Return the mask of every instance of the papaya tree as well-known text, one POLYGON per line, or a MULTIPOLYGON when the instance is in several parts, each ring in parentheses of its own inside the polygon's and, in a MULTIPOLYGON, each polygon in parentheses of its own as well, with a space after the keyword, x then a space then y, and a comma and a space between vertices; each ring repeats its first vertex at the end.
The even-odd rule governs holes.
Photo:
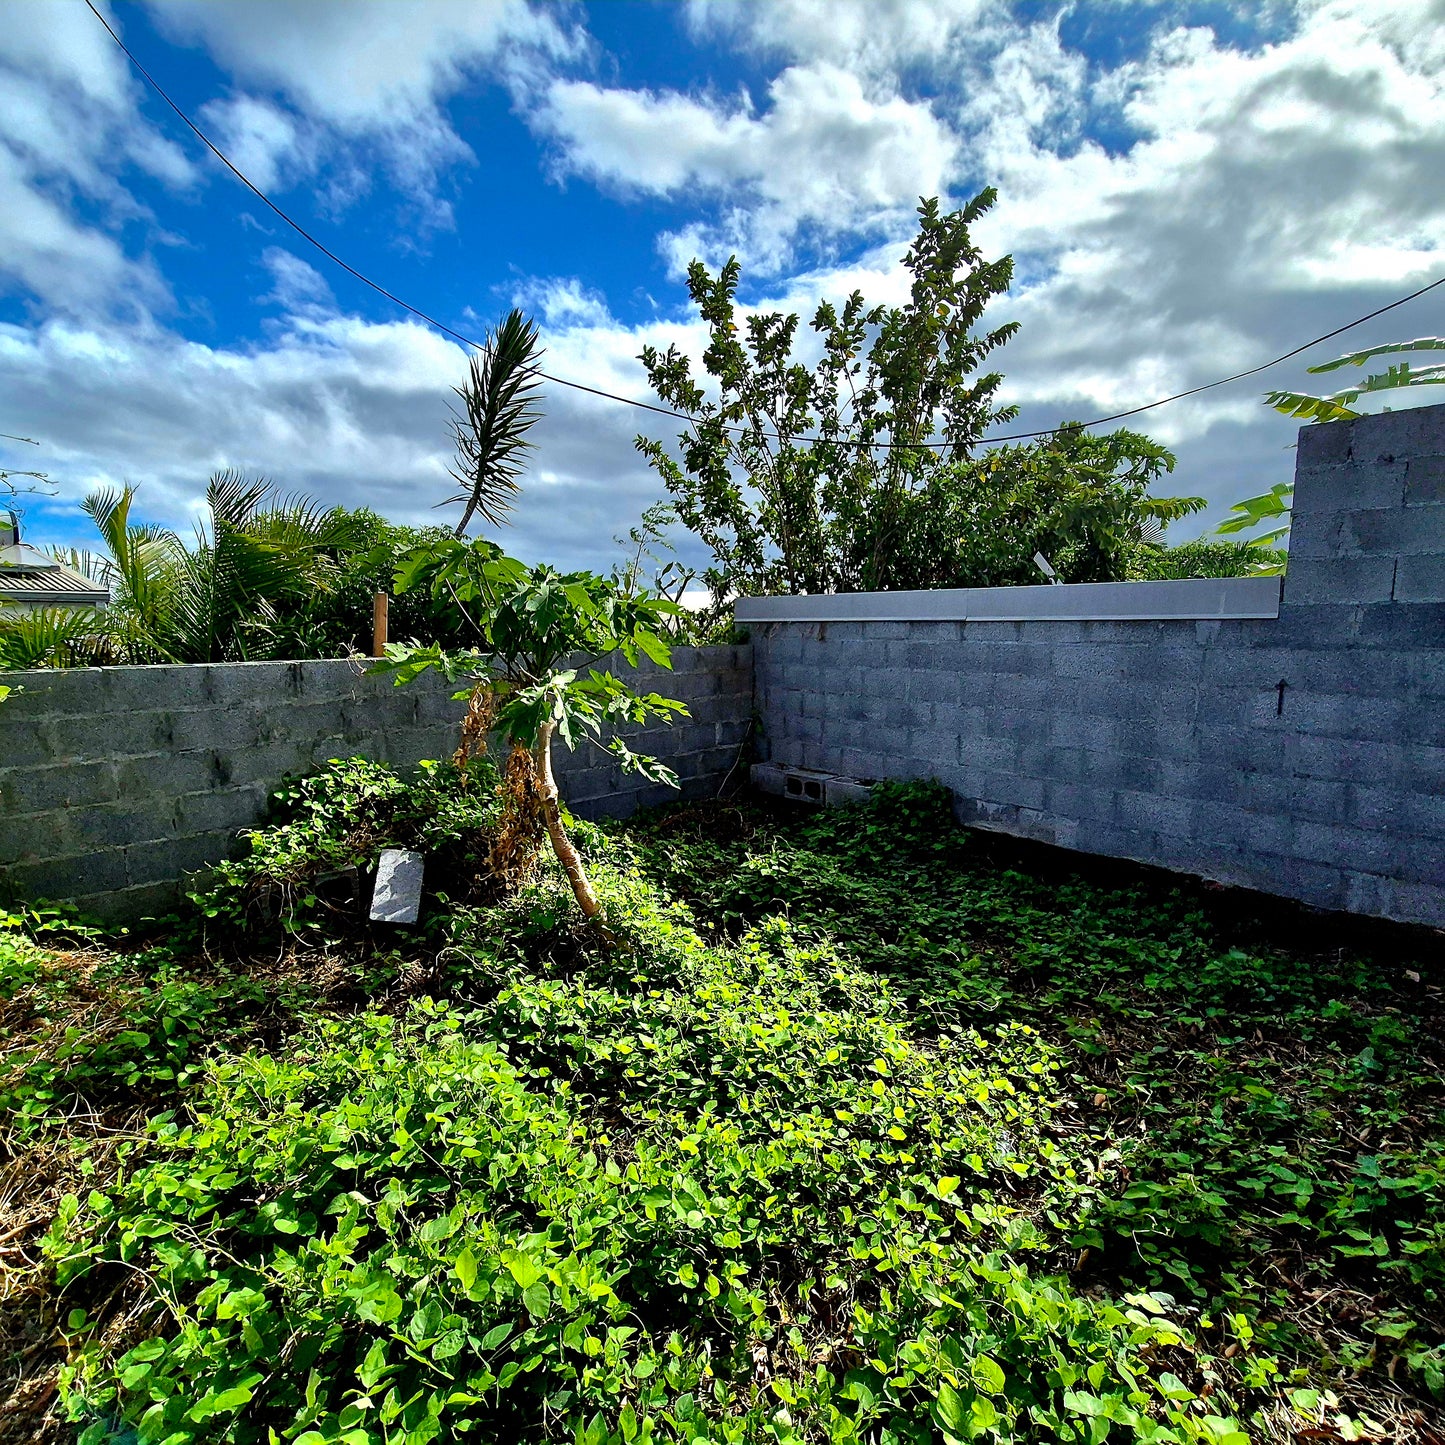
POLYGON ((397 572, 394 584, 399 594, 422 589, 456 607, 473 633, 475 645, 465 650, 391 643, 371 671, 391 674, 399 686, 432 669, 466 684, 454 696, 468 702, 461 753, 485 747, 487 733, 498 733, 511 750, 506 772, 509 805, 527 811, 532 806, 585 916, 597 920, 602 909, 578 852, 566 829, 551 756, 557 739, 571 750, 586 739, 605 745, 624 767, 653 781, 676 786, 677 776, 655 759, 633 751, 615 729, 656 719, 668 722, 687 711, 683 703, 634 688, 603 663, 618 657, 631 668, 644 656, 665 667, 672 665, 666 631, 680 607, 666 598, 585 572, 564 574, 546 565, 529 566, 507 555, 492 541, 450 539, 414 552, 397 572))

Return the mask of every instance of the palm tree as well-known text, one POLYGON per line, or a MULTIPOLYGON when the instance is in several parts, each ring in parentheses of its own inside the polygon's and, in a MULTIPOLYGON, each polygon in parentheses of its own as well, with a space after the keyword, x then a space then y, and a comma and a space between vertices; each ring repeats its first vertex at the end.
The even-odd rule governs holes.
POLYGON ((135 487, 110 488, 90 494, 82 505, 96 523, 108 549, 115 593, 112 608, 122 651, 133 661, 209 662, 275 656, 284 642, 286 621, 303 612, 318 592, 328 592, 336 571, 336 558, 357 542, 358 520, 342 508, 324 509, 303 498, 275 497, 268 482, 228 470, 212 476, 207 489, 208 524, 197 524, 194 544, 188 548, 174 531, 129 521, 135 487))
POLYGON ((534 445, 525 435, 542 415, 534 400, 539 385, 537 327, 515 307, 486 339, 482 352, 471 357, 468 383, 453 389, 462 403, 462 410, 453 409, 451 428, 456 450, 456 464, 448 470, 463 490, 438 505, 465 504, 454 533, 462 538, 475 513, 494 525, 502 524, 513 503, 526 452, 534 445))

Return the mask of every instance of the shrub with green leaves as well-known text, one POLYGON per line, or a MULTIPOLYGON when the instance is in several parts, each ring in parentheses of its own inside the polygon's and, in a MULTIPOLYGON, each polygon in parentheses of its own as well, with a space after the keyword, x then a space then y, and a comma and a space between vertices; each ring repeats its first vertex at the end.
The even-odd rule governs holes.
POLYGON ((428 893, 458 900, 492 897, 497 891, 487 858, 501 813, 496 767, 485 757, 473 758, 463 768, 447 762, 422 762, 415 777, 405 778, 383 764, 356 757, 329 762, 317 775, 284 784, 274 796, 275 823, 249 833, 250 851, 242 860, 221 863, 189 898, 203 918, 248 929, 278 924, 291 933, 350 931, 364 915, 361 876, 373 868, 385 848, 418 849, 426 854, 428 893))

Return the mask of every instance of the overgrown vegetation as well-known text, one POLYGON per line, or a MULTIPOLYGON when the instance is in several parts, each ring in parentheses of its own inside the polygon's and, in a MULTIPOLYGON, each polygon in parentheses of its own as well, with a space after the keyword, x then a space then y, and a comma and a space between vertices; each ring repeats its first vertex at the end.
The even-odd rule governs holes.
MULTIPOLYGON (((114 951, 61 933, 0 932, 8 1176, 6 1345, 13 1397, 43 1415, 46 1381, 65 1360, 52 1439, 70 1418, 90 1445, 133 1425, 142 1441, 768 1441, 1430 1440, 1442 1397, 1441 994, 1416 961, 1277 939, 1187 887, 1043 875, 950 824, 937 789, 883 788, 868 808, 815 816, 709 806, 603 831, 575 825, 614 939, 606 949, 569 906, 559 871, 492 902, 432 898, 417 928, 377 937, 355 911, 316 912, 298 889, 262 932, 173 924, 163 945, 114 951)), ((251 873, 218 876, 200 913, 231 904, 247 919, 257 876, 298 879, 363 860, 387 830, 453 805, 464 833, 488 820, 463 776, 434 769, 415 793, 345 769, 291 797, 283 830, 260 835, 251 873), (384 820, 345 843, 357 815, 384 820)))

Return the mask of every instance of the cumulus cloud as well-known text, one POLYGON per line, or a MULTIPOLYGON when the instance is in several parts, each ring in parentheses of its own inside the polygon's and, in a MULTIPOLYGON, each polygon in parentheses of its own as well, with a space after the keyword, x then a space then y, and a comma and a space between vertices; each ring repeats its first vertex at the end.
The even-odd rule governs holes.
POLYGON ((532 120, 559 144, 561 167, 622 190, 674 196, 686 190, 719 199, 727 215, 716 227, 700 227, 662 243, 684 262, 694 248, 740 247, 755 265, 774 272, 790 259, 790 241, 805 226, 827 235, 864 234, 893 225, 923 196, 946 190, 957 141, 926 104, 865 87, 861 77, 828 62, 785 69, 769 84, 766 107, 757 111, 746 94, 733 100, 601 87, 589 81, 557 80, 549 87, 544 108, 532 120))
POLYGON ((313 172, 319 157, 318 138, 300 119, 267 100, 246 94, 207 102, 200 110, 200 122, 212 135, 220 149, 260 190, 270 192, 290 184, 294 178, 313 172))
MULTIPOLYGON (((238 467, 329 503, 369 506, 395 519, 420 524, 443 519, 433 506, 452 493, 446 423, 452 387, 466 376, 466 360, 458 346, 411 322, 375 324, 303 304, 281 321, 262 345, 226 348, 189 342, 160 327, 90 327, 56 320, 34 328, 0 324, 0 390, 46 442, 45 465, 61 492, 56 503, 31 502, 35 534, 84 543, 90 532, 73 507, 89 488, 129 481, 140 486, 139 512, 146 518, 184 527, 194 513, 212 471, 238 467)), ((527 487, 506 543, 517 554, 566 566, 608 565, 612 535, 623 532, 661 490, 632 445, 639 414, 586 395, 548 387, 527 487)), ((549 337, 549 362, 564 372, 642 395, 633 354, 644 339, 663 340, 662 328, 641 334, 594 319, 558 325, 549 337)), ((272 253, 272 271, 295 276, 295 259, 272 253)))
POLYGON ((43 306, 79 313, 109 305, 121 296, 150 305, 164 299, 167 289, 152 261, 128 253, 121 233, 127 224, 146 226, 151 214, 121 182, 120 173, 127 164, 171 187, 192 185, 195 172, 179 150, 144 122, 135 108, 135 93, 123 59, 84 5, 64 1, 44 6, 6 0, 0 4, 0 278, 20 287, 43 306), (76 203, 84 203, 98 219, 80 220, 76 203))
POLYGON ((979 44, 1004 31, 1009 25, 1008 6, 999 0, 688 0, 686 11, 690 27, 701 37, 724 39, 760 55, 832 62, 858 72, 894 75, 901 70, 918 66, 927 69, 956 62, 961 49, 979 44))
MULTIPOLYGON (((364 140, 371 153, 384 155, 397 181, 419 193, 430 190, 440 169, 472 154, 446 116, 444 101, 487 65, 506 76, 526 77, 547 60, 575 53, 585 42, 553 15, 519 0, 411 0, 402 6, 387 0, 348 0, 347 4, 280 3, 270 0, 151 0, 150 9, 169 34, 184 42, 201 44, 239 81, 251 87, 271 87, 305 118, 330 129, 336 137, 364 140)), ((264 99, 248 93, 231 104, 244 108, 228 115, 273 175, 301 134, 296 122, 264 99)), ((288 156, 298 173, 308 169, 316 157, 305 152, 288 156)))

